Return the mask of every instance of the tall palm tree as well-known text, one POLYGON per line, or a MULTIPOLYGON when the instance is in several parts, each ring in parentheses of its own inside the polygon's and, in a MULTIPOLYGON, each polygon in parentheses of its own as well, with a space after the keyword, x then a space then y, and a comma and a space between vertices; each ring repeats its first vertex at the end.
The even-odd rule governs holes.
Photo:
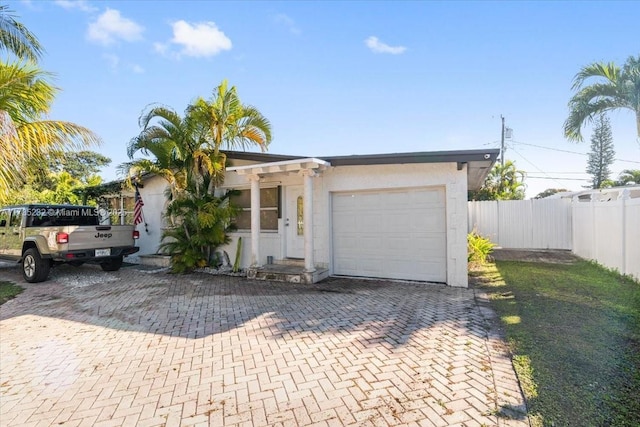
POLYGON ((0 63, 0 150, 3 154, 0 158, 0 203, 4 200, 12 186, 19 182, 19 178, 23 173, 29 159, 40 158, 50 150, 72 149, 100 143, 100 138, 88 129, 73 123, 62 121, 48 120, 47 116, 58 89, 47 80, 50 75, 31 63, 18 62, 14 63, 0 63))
MULTIPOLYGON (((197 98, 187 109, 187 115, 191 116, 195 122, 204 125, 207 131, 205 136, 207 144, 212 152, 211 158, 214 162, 212 185, 219 183, 223 179, 226 156, 219 150, 224 149, 245 149, 251 146, 258 146, 262 151, 266 150, 271 141, 271 124, 255 107, 242 104, 238 96, 235 86, 228 88, 228 82, 224 79, 221 84, 215 88, 211 99, 197 98)), ((214 190, 210 186, 210 191, 214 190)))
POLYGON ((613 63, 593 63, 582 68, 575 76, 572 88, 576 92, 569 102, 570 113, 564 124, 564 135, 571 141, 583 141, 581 130, 585 124, 593 121, 595 117, 610 110, 623 109, 628 109, 635 112, 638 137, 640 137, 640 55, 637 57, 629 56, 622 68, 613 63), (586 81, 595 79, 592 83, 585 85, 586 81))
POLYGON ((16 20, 11 10, 5 5, 0 5, 0 51, 6 51, 11 53, 17 58, 37 62, 44 50, 34 34, 29 31, 23 24, 16 20))

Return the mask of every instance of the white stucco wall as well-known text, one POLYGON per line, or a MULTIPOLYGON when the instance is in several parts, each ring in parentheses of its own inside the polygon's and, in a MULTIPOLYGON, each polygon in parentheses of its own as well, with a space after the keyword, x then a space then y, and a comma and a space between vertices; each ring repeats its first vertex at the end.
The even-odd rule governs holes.
POLYGON ((164 192, 168 185, 166 181, 162 177, 154 176, 144 180, 144 187, 140 188, 140 194, 144 203, 143 212, 147 227, 148 233, 145 229, 144 223, 138 224, 136 228, 140 233, 137 245, 140 249, 138 255, 154 254, 158 252, 158 247, 160 243, 163 224, 163 215, 166 204, 166 200, 164 192))

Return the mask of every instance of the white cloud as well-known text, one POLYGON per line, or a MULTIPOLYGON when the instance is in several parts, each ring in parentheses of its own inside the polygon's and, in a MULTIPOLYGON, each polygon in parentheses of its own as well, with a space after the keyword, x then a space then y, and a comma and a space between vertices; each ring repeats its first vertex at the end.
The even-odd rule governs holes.
POLYGON ((132 66, 131 64, 131 69, 134 73, 139 74, 143 74, 145 71, 143 67, 137 64, 133 64, 132 66))
POLYGON ((130 42, 138 40, 142 38, 141 34, 144 28, 132 20, 122 17, 119 11, 114 9, 108 9, 95 20, 95 21, 89 24, 87 35, 88 39, 104 45, 109 45, 113 43, 118 39, 130 42))
POLYGON ((372 52, 377 53, 400 54, 406 51, 406 47, 402 46, 391 46, 381 42, 378 38, 374 36, 370 36, 365 40, 365 44, 372 52))
POLYGON ((215 56, 222 51, 232 49, 232 41, 218 28, 214 22, 208 22, 191 24, 183 20, 172 23, 173 33, 173 37, 169 42, 180 46, 179 52, 175 53, 170 51, 170 45, 167 43, 154 43, 154 49, 159 53, 166 56, 179 58, 180 56, 203 57, 215 56))
POLYGON ((92 6, 85 0, 55 0, 54 3, 59 6, 67 10, 76 9, 80 10, 84 12, 94 12, 98 10, 98 9, 92 6))
POLYGON ((296 25, 294 20, 288 16, 284 14, 277 14, 274 18, 274 22, 278 25, 284 26, 286 28, 293 34, 299 35, 302 31, 296 25))

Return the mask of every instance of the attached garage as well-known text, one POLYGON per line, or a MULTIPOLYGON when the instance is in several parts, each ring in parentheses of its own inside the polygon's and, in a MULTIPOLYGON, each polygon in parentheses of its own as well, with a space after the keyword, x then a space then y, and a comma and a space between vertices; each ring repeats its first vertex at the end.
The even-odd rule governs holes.
POLYGON ((445 198, 445 186, 370 191, 340 192, 332 193, 332 239, 334 274, 341 275, 388 278, 447 283, 447 247, 445 198))

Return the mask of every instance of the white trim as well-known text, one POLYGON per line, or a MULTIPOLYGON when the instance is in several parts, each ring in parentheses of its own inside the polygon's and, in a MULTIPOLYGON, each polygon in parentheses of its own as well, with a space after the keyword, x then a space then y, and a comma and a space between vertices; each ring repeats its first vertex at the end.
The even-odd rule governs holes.
POLYGON ((301 159, 264 163, 244 166, 230 167, 225 170, 235 172, 239 175, 252 175, 269 174, 285 172, 293 172, 311 169, 324 170, 331 166, 330 163, 320 159, 314 158, 307 158, 301 159))

